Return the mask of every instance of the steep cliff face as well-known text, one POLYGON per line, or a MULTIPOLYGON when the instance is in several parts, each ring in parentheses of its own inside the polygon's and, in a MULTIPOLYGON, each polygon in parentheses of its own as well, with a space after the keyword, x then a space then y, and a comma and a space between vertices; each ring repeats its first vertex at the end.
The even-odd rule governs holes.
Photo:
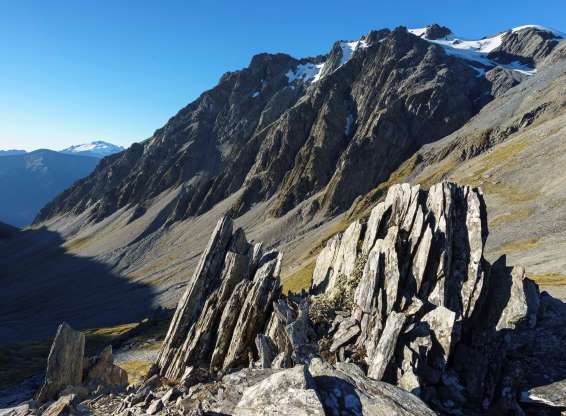
MULTIPOLYGON (((536 74, 485 106, 478 115, 460 129, 439 141, 424 146, 395 172, 391 176, 391 181, 406 180, 427 186, 434 182, 445 178, 464 184, 482 187, 490 213, 489 218, 492 232, 487 244, 487 257, 492 261, 505 251, 511 264, 522 264, 528 267, 536 281, 546 290, 563 299, 566 295, 563 284, 566 261, 558 253, 563 252, 566 239, 566 228, 563 211, 560 207, 565 196, 563 168, 566 145, 566 73, 566 42, 562 42, 545 60, 536 74)), ((379 198, 380 191, 368 194, 368 199, 379 198)))
POLYGON ((170 189, 183 188, 167 216, 170 223, 202 214, 237 191, 243 192, 232 207, 234 215, 243 215, 254 204, 276 195, 270 214, 281 216, 306 199, 322 191, 322 195, 313 203, 312 210, 332 214, 345 211, 356 197, 365 193, 387 176, 422 145, 439 139, 459 128, 495 95, 500 94, 526 77, 524 67, 512 67, 510 61, 533 66, 551 52, 558 42, 558 36, 530 26, 498 36, 498 46, 485 56, 462 54, 457 43, 448 37, 449 29, 432 26, 423 35, 401 28, 371 32, 357 41, 338 41, 326 56, 298 60, 283 54, 254 56, 248 68, 224 75, 217 86, 183 109, 149 139, 103 161, 97 170, 46 206, 37 218, 38 222, 69 212, 79 214, 87 210, 92 221, 100 221, 123 207, 136 207, 134 219, 144 213, 153 198, 170 189))

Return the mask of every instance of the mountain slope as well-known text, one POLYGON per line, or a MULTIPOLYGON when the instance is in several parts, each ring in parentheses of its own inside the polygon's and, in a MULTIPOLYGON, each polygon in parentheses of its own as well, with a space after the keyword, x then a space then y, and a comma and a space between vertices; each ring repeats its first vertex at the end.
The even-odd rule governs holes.
POLYGON ((519 34, 528 38, 546 36, 546 32, 531 27, 499 34, 499 46, 491 51, 489 62, 476 62, 467 55, 453 54, 452 49, 415 35, 403 28, 374 31, 355 42, 337 42, 327 56, 298 60, 286 55, 257 55, 246 69, 224 75, 217 86, 183 109, 149 139, 101 165, 93 175, 58 198, 41 212, 38 221, 71 211, 78 214, 87 210, 94 221, 99 221, 126 206, 138 206, 138 216, 147 208, 148 202, 162 192, 181 186, 182 191, 168 220, 175 221, 205 213, 214 205, 240 189, 243 193, 232 208, 235 215, 244 214, 253 204, 278 196, 270 213, 278 217, 321 190, 325 192, 314 204, 311 210, 334 214, 346 210, 354 199, 385 179, 403 161, 422 145, 436 140, 459 128, 492 98, 529 76, 524 70, 511 67, 506 63, 515 51, 518 59, 537 59, 548 54, 559 40, 544 40, 534 49, 513 47, 519 34), (505 51, 505 63, 498 64, 499 52, 505 51))
POLYGON ((64 154, 48 150, 39 150, 29 153, 0 157, 0 193, 2 197, 2 204, 0 204, 0 220, 16 226, 24 226, 30 224, 37 213, 46 203, 59 193, 73 184, 76 180, 89 174, 98 165, 98 159, 64 154))
MULTIPOLYGON (((136 283, 117 294, 109 285, 85 296, 84 314, 93 317, 101 300, 114 315, 142 313, 153 306, 174 306, 206 243, 211 229, 222 215, 229 212, 250 238, 284 250, 283 275, 287 275, 308 265, 323 240, 344 227, 349 207, 366 195, 379 197, 376 186, 388 183, 389 176, 424 145, 429 147, 474 122, 476 116, 490 101, 504 103, 511 92, 544 79, 544 72, 562 60, 554 51, 559 43, 555 37, 543 53, 526 47, 512 48, 508 45, 522 31, 525 39, 543 38, 547 32, 533 27, 501 34, 500 49, 517 51, 517 58, 531 56, 533 62, 528 74, 493 54, 485 64, 447 51, 447 46, 430 41, 449 35, 440 27, 431 26, 418 36, 404 29, 374 31, 357 41, 338 41, 327 55, 299 60, 283 54, 255 56, 248 68, 224 75, 217 86, 183 109, 149 139, 102 160, 95 171, 58 196, 39 213, 34 227, 56 234, 65 253, 55 252, 46 257, 44 243, 31 244, 22 237, 12 242, 11 254, 0 265, 12 281, 42 282, 56 299, 59 282, 71 282, 79 274, 85 283, 97 278, 90 268, 93 262, 103 265, 118 281, 136 283), (135 295, 138 285, 149 289, 150 296, 133 308, 122 300, 135 295), (25 267, 15 267, 11 256, 27 246, 25 267), (42 265, 42 276, 37 276, 37 263, 42 265), (77 263, 77 257, 90 261, 77 263)), ((29 282, 11 285, 10 297, 26 296, 30 301, 41 293, 29 293, 29 282)), ((25 337, 25 324, 15 318, 10 322, 13 339, 25 337)), ((493 113, 494 123, 503 125, 508 115, 493 113)), ((20 314, 14 305, 13 316, 20 314)), ((48 321, 41 328, 49 329, 48 321)))
MULTIPOLYGON (((566 180, 562 172, 566 148, 566 47, 564 43, 545 60, 539 73, 490 103, 466 125, 442 140, 424 147, 392 174, 394 181, 406 180, 427 185, 443 179, 447 179, 483 188, 490 214, 491 235, 487 245, 489 259, 493 259, 505 252, 511 264, 525 265, 542 287, 565 299, 566 263, 561 254, 566 247, 566 218, 562 208, 566 195, 565 190, 566 180)), ((357 210, 362 212, 369 203, 377 198, 382 191, 377 190, 359 203, 357 210)))

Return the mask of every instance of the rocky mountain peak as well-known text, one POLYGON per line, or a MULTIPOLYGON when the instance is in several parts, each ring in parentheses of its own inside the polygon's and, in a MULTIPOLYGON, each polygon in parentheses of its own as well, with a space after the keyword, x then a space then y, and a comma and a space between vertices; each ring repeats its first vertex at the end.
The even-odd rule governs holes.
POLYGON ((434 40, 446 37, 452 34, 452 30, 447 27, 438 25, 437 23, 430 25, 426 25, 424 37, 431 40, 434 40))
POLYGON ((163 225, 201 215, 230 196, 237 194, 229 209, 233 215, 242 216, 256 204, 274 198, 269 214, 280 217, 308 200, 310 215, 334 215, 349 208, 352 202, 384 179, 422 145, 440 139, 463 125, 488 102, 534 73, 535 69, 510 60, 512 56, 531 56, 538 61, 554 47, 550 39, 519 47, 515 40, 506 47, 502 36, 475 41, 461 41, 439 24, 421 30, 400 28, 370 32, 358 40, 336 42, 327 55, 297 60, 285 54, 259 54, 252 59, 249 68, 225 74, 217 86, 203 94, 173 117, 149 139, 131 150, 100 165, 92 175, 46 206, 36 220, 40 222, 53 216, 88 211, 88 218, 97 222, 122 208, 133 212, 128 222, 140 217, 161 193, 179 189, 178 195, 161 216, 163 225))

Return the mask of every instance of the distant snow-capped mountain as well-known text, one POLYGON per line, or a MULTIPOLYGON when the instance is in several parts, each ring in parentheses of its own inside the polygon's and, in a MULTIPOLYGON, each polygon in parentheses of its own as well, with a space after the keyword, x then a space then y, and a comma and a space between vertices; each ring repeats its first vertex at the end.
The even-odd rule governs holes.
POLYGON ((120 152, 124 150, 124 148, 104 141, 93 141, 93 142, 77 145, 72 146, 62 150, 61 153, 72 154, 102 158, 110 155, 116 153, 120 152))
POLYGON ((0 157, 2 156, 6 156, 19 155, 27 153, 25 150, 22 150, 10 149, 8 150, 0 150, 0 157))

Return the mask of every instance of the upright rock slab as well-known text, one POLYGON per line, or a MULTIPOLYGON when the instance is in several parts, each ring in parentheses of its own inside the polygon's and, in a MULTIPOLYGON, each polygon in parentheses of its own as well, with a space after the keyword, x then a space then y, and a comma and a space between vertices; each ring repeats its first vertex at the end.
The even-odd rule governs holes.
POLYGON ((83 369, 83 361, 85 342, 85 336, 81 332, 73 330, 67 323, 62 323, 58 328, 56 335, 51 347, 47 362, 47 366, 45 380, 36 397, 36 399, 39 403, 56 398, 59 392, 67 386, 78 385, 82 383, 83 369))
MULTIPOLYGON (((226 217, 218 221, 207 248, 202 256, 192 281, 179 303, 158 359, 157 368, 161 375, 173 380, 179 380, 188 366, 214 371, 246 365, 261 353, 266 367, 270 365, 264 351, 258 351, 255 345, 256 336, 263 333, 271 313, 273 302, 279 296, 280 286, 279 276, 281 260, 281 255, 274 251, 264 253, 261 244, 252 245, 247 242, 244 232, 239 228, 232 234, 232 221, 226 217)), ((259 344, 262 348, 266 344, 259 344)))
POLYGON ((233 222, 229 217, 224 217, 219 220, 206 248, 202 255, 198 265, 186 290, 180 299, 160 353, 157 363, 161 375, 173 378, 181 377, 184 366, 182 362, 183 352, 180 348, 185 340, 189 329, 195 322, 209 295, 217 286, 229 242, 232 236, 233 222))

